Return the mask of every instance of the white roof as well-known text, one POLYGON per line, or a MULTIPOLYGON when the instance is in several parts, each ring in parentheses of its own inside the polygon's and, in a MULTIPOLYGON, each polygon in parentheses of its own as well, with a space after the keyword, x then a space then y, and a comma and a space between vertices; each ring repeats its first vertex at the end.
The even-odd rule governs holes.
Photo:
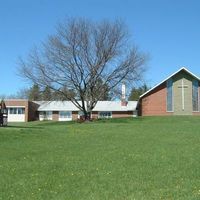
POLYGON ((138 101, 129 101, 127 102, 127 106, 123 106, 121 105, 121 101, 98 101, 97 104, 93 110, 94 111, 131 111, 136 110, 137 102, 138 101))
POLYGON ((162 84, 169 79, 178 73, 183 70, 198 80, 200 80, 200 78, 194 74, 184 67, 181 68, 177 71, 165 79, 161 82, 159 83, 149 90, 145 92, 145 93, 140 96, 140 98, 144 96, 153 90, 157 87, 162 84))
MULTIPOLYGON (((128 101, 128 102, 127 106, 121 106, 121 101, 98 101, 93 111, 131 111, 136 110, 137 102, 138 101, 128 101)), ((44 101, 42 102, 38 102, 39 106, 38 111, 78 111, 81 110, 77 108, 72 102, 68 101, 44 101)))

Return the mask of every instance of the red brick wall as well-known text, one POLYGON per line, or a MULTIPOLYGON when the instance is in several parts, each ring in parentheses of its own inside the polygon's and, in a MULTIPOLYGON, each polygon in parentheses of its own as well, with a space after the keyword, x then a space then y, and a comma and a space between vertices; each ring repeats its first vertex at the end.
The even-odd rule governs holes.
POLYGON ((78 118, 78 111, 72 111, 72 120, 77 120, 78 118))
POLYGON ((156 88, 152 91, 143 97, 142 98, 139 103, 139 111, 140 115, 145 116, 156 116, 171 115, 174 113, 170 112, 166 112, 166 84, 164 83, 156 88))
POLYGON ((39 120, 39 112, 37 110, 39 106, 39 105, 33 102, 29 101, 28 104, 28 121, 32 121, 39 120))
POLYGON ((92 113, 92 117, 93 119, 97 119, 98 117, 98 112, 97 111, 93 111, 92 113))
POLYGON ((59 121, 59 112, 57 111, 53 111, 52 114, 52 120, 55 121, 59 121))
MULTIPOLYGON (((112 111, 112 118, 119 118, 132 117, 133 115, 133 111, 112 111)), ((99 112, 96 111, 92 112, 92 118, 93 118, 97 119, 98 117, 98 113, 99 112)))
POLYGON ((200 114, 200 112, 192 112, 192 115, 197 116, 199 116, 200 114))
POLYGON ((133 111, 122 111, 124 112, 117 111, 113 111, 112 114, 112 118, 123 118, 132 117, 133 115, 133 111))
MULTIPOLYGON (((131 117, 133 116, 133 112, 131 111, 122 111, 124 112, 117 111, 113 111, 112 114, 112 118, 118 118, 131 117)), ((78 118, 78 112, 73 111, 72 114, 72 118, 73 120, 77 120, 78 118)), ((98 111, 93 111, 92 113, 92 117, 93 119, 97 119, 98 117, 98 111)))

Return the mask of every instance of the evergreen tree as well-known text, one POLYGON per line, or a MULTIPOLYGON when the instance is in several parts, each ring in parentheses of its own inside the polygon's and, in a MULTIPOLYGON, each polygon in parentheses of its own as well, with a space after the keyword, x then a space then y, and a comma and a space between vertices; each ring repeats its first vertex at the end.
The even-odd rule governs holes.
POLYGON ((39 85, 35 84, 30 88, 29 94, 28 98, 29 96, 29 100, 36 101, 42 100, 41 99, 41 95, 39 85))
POLYGON ((60 90, 63 92, 62 94, 61 92, 55 91, 51 91, 51 100, 56 101, 62 101, 66 100, 66 98, 64 94, 63 93, 65 93, 66 94, 67 92, 68 96, 75 97, 75 93, 71 90, 66 90, 68 89, 64 87, 64 88, 60 90))
POLYGON ((141 95, 147 91, 148 89, 149 91, 149 87, 145 84, 137 88, 135 87, 133 87, 129 96, 128 100, 133 101, 137 101, 141 95))
POLYGON ((46 86, 43 92, 42 93, 42 100, 47 101, 51 101, 52 99, 52 91, 49 86, 46 86))

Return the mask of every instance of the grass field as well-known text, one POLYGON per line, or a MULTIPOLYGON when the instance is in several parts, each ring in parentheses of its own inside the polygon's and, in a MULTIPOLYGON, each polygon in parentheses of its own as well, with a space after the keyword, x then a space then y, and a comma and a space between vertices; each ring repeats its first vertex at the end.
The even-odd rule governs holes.
POLYGON ((147 118, 121 119, 80 124, 73 122, 40 122, 12 124, 6 128, 0 128, 0 200, 12 199, 16 200, 47 199, 47 200, 54 199, 58 200, 63 199, 75 200, 79 199, 92 200, 101 200, 164 199, 200 199, 200 117, 145 117, 147 118))

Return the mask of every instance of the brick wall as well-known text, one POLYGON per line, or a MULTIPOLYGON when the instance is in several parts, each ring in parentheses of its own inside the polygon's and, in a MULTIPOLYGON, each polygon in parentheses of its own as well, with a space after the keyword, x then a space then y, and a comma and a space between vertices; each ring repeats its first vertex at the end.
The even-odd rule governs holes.
POLYGON ((133 111, 122 111, 124 112, 117 111, 113 111, 112 114, 112 118, 123 118, 132 117, 133 115, 133 111))
POLYGON ((34 121, 39 120, 39 112, 37 110, 39 107, 39 105, 33 102, 29 101, 28 102, 28 121, 34 121))
POLYGON ((159 86, 149 93, 143 97, 142 98, 139 103, 139 111, 140 115, 145 116, 156 116, 171 115, 174 113, 170 112, 166 112, 166 92, 167 94, 166 87, 166 83, 163 83, 163 84, 159 86))
MULTIPOLYGON (((132 117, 133 115, 133 111, 112 111, 112 118, 117 118, 132 117)), ((98 117, 98 111, 93 111, 92 114, 92 118, 93 118, 97 119, 98 117)))
POLYGON ((77 120, 78 118, 78 111, 72 111, 72 120, 77 120))
MULTIPOLYGON (((131 117, 133 116, 133 112, 131 111, 122 111, 124 112, 117 111, 113 111, 112 114, 112 118, 118 118, 131 117)), ((77 111, 73 111, 72 114, 72 118, 73 120, 77 120, 78 118, 78 113, 77 111)), ((92 113, 92 117, 93 119, 97 119, 98 117, 98 111, 93 111, 92 113)))
POLYGON ((93 111, 92 113, 92 117, 93 119, 97 119, 98 117, 98 112, 97 111, 93 111))
POLYGON ((55 121, 59 121, 59 111, 53 111, 52 114, 52 120, 55 121))

